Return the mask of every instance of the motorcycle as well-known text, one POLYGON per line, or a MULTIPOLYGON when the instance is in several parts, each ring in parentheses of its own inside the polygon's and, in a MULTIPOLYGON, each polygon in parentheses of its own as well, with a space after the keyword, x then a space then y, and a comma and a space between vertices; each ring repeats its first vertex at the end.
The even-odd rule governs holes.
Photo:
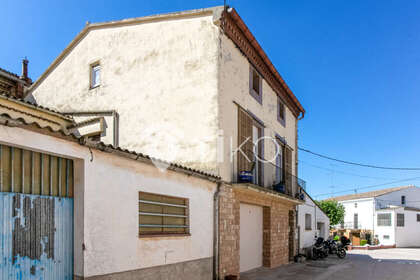
POLYGON ((338 242, 334 240, 328 240, 327 242, 326 240, 329 253, 330 254, 335 254, 341 259, 345 258, 346 254, 346 250, 348 250, 348 246, 350 243, 350 241, 344 236, 342 236, 338 242))
POLYGON ((320 238, 317 238, 315 243, 312 247, 312 259, 314 260, 327 258, 329 254, 329 249, 326 241, 322 237, 318 237, 320 238))

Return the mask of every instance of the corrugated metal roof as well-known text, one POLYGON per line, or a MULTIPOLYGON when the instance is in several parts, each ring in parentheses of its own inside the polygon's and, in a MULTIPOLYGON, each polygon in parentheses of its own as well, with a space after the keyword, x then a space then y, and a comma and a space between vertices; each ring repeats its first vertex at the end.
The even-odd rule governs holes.
POLYGON ((390 188, 384 189, 368 192, 360 193, 356 194, 346 195, 328 198, 329 199, 325 199, 326 201, 330 200, 341 201, 352 200, 356 199, 369 198, 376 197, 393 192, 401 190, 410 188, 414 188, 416 186, 409 185, 411 186, 403 186, 390 188))

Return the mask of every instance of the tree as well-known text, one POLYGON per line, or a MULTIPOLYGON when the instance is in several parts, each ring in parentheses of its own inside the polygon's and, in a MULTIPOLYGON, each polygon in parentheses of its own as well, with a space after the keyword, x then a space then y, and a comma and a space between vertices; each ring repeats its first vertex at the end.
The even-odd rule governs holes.
POLYGON ((320 208, 326 213, 330 220, 330 226, 333 226, 342 223, 344 220, 345 209, 343 205, 338 203, 337 201, 330 200, 328 201, 318 201, 317 203, 320 208))

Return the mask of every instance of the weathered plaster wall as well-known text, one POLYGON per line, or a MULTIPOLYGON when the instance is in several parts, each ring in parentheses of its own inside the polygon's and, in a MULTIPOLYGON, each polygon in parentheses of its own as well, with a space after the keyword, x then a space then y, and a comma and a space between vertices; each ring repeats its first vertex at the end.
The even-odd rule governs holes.
MULTIPOLYGON (((219 44, 220 48, 219 99, 220 123, 220 127, 223 132, 224 139, 224 150, 223 148, 224 160, 220 167, 220 173, 223 179, 230 179, 232 176, 232 171, 233 163, 235 172, 237 160, 230 161, 231 151, 231 138, 234 150, 238 145, 238 107, 234 102, 238 103, 242 107, 251 112, 264 123, 265 127, 264 132, 264 136, 276 137, 276 133, 285 139, 291 148, 296 152, 296 119, 292 112, 286 106, 286 124, 284 127, 277 119, 277 95, 265 80, 263 80, 262 91, 262 105, 255 100, 249 93, 249 78, 250 64, 248 60, 240 51, 228 37, 221 35, 219 44)), ((276 152, 274 144, 267 140, 264 147, 266 159, 272 159, 276 152)), ((293 174, 295 174, 295 153, 293 153, 292 165, 293 167, 293 174)))
POLYGON ((172 171, 162 172, 152 165, 137 162, 110 154, 93 150, 91 156, 89 149, 78 144, 22 129, 0 126, 0 143, 6 143, 25 148, 74 159, 75 167, 75 275, 87 277, 176 263, 213 257, 213 197, 217 185, 208 181, 172 171), (138 233, 138 191, 142 191, 188 198, 190 207, 190 228, 191 236, 177 237, 139 238, 138 233))
POLYGON ((104 28, 90 31, 33 92, 36 100, 41 104, 63 111, 117 110, 120 115, 120 146, 126 148, 143 152, 159 158, 186 163, 190 166, 208 171, 216 171, 216 140, 218 124, 217 119, 218 110, 217 101, 217 56, 218 28, 213 22, 212 14, 206 15, 140 23, 133 25, 104 28), (89 65, 98 61, 101 65, 101 87, 89 90, 89 65))

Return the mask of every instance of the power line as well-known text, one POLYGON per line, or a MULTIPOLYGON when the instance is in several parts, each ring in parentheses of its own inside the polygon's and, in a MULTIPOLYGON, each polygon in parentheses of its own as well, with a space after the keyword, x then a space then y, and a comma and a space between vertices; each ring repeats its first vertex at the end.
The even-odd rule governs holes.
POLYGON ((347 172, 336 170, 331 169, 312 164, 301 160, 297 160, 301 163, 303 163, 309 166, 320 169, 332 172, 334 172, 357 177, 374 179, 385 180, 395 180, 395 178, 391 178, 377 177, 363 175, 347 172))
POLYGON ((390 182, 379 184, 362 187, 354 188, 336 192, 326 193, 322 194, 314 195, 314 197, 318 197, 323 196, 332 195, 336 194, 349 192, 354 191, 365 189, 373 188, 386 185, 398 183, 420 179, 420 177, 414 177, 412 178, 404 179, 390 182))
POLYGON ((420 171, 420 168, 402 167, 388 167, 380 166, 365 164, 358 163, 342 160, 334 158, 317 153, 311 151, 300 147, 298 147, 299 150, 315 155, 319 157, 334 161, 336 161, 342 163, 353 165, 378 169, 397 170, 416 171, 420 171))

